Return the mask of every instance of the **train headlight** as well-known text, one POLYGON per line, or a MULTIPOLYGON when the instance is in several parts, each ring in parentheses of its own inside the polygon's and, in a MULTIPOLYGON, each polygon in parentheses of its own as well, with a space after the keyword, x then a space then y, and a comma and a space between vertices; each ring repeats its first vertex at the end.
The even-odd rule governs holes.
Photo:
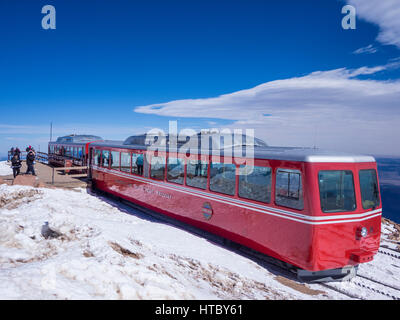
POLYGON ((366 237, 368 233, 368 232, 367 228, 364 227, 362 228, 360 233, 362 237, 366 237))
POLYGON ((368 233, 368 229, 365 227, 361 227, 363 228, 359 228, 357 231, 358 236, 361 237, 366 237, 368 233))

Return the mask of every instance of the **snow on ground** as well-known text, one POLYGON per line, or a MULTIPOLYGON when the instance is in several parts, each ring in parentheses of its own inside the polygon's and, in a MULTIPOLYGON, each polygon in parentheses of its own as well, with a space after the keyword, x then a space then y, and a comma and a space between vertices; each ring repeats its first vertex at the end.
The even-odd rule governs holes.
POLYGON ((13 173, 11 168, 9 164, 5 161, 0 161, 0 176, 4 176, 11 175, 13 173))
POLYGON ((400 225, 394 225, 394 224, 390 222, 390 220, 383 219, 382 227, 381 232, 381 245, 382 245, 388 248, 395 249, 399 249, 400 252, 400 225))
MULTIPOLYGON (((275 271, 262 267, 254 261, 177 227, 156 220, 136 210, 111 200, 87 193, 84 189, 65 190, 61 189, 36 189, 28 187, 0 185, 0 299, 196 299, 350 299, 346 295, 317 284, 302 284, 286 278, 275 271), (46 221, 51 228, 63 235, 58 238, 45 240, 40 231, 46 221)), ((372 263, 372 267, 365 266, 364 270, 384 276, 379 259, 372 263)), ((399 280, 400 270, 393 267, 390 281, 399 280)), ((350 282, 337 285, 352 291, 354 285, 350 282)), ((362 298, 383 298, 366 293, 362 298)), ((390 264, 390 257, 385 257, 384 263, 390 264)))

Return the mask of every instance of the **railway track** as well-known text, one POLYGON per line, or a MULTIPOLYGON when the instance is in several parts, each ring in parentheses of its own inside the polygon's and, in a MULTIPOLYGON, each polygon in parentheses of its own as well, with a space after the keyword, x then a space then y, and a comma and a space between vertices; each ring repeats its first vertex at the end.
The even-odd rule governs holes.
MULTIPOLYGON (((363 289, 386 298, 394 300, 400 300, 400 288, 389 284, 383 283, 377 280, 368 277, 358 273, 356 277, 346 282, 347 283, 363 289)), ((330 289, 347 296, 352 299, 365 300, 369 298, 353 290, 356 289, 349 286, 345 287, 340 284, 326 283, 322 283, 318 284, 326 288, 330 289)))
POLYGON ((336 286, 332 284, 326 283, 320 283, 319 285, 325 288, 332 290, 341 294, 349 297, 350 298, 359 300, 361 299, 360 296, 353 294, 349 292, 348 291, 336 286))
MULTIPOLYGON (((378 295, 391 299, 396 300, 400 300, 400 286, 383 282, 380 280, 369 277, 371 276, 366 275, 359 271, 357 272, 357 276, 349 281, 348 282, 358 287, 378 295)), ((348 288, 335 284, 323 283, 321 286, 325 287, 345 295, 351 298, 356 299, 368 299, 348 288)), ((398 250, 381 246, 378 251, 378 253, 384 255, 389 256, 393 258, 400 259, 400 253, 398 250)))
POLYGON ((399 292, 399 296, 400 294, 400 286, 398 286, 391 284, 386 283, 381 281, 359 273, 358 275, 357 273, 357 277, 359 277, 370 281, 384 286, 388 288, 390 288, 399 292))
POLYGON ((384 283, 381 282, 376 280, 359 274, 357 277, 351 280, 351 283, 355 284, 356 286, 364 288, 375 293, 377 293, 383 296, 385 296, 394 300, 400 300, 400 288, 398 288, 392 285, 384 283))
POLYGON ((380 247, 378 251, 378 253, 379 253, 390 256, 395 258, 400 259, 400 252, 397 250, 389 248, 384 247, 380 247))

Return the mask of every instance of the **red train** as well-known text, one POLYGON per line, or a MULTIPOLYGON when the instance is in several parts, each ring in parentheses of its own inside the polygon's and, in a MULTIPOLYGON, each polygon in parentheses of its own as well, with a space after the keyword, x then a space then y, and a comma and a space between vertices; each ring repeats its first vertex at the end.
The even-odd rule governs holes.
POLYGON ((56 142, 49 142, 48 149, 48 160, 49 164, 64 167, 80 166, 84 166, 87 164, 89 148, 90 144, 96 141, 104 141, 101 137, 90 135, 68 135, 70 136, 59 137, 56 142))
POLYGON ((221 158, 216 158, 209 149, 200 148, 196 151, 184 152, 166 147, 152 152, 146 144, 143 136, 129 137, 125 142, 94 142, 89 145, 90 174, 95 188, 211 232, 275 258, 297 268, 299 278, 312 281, 327 281, 345 279, 355 275, 358 264, 372 260, 379 248, 382 210, 376 164, 374 157, 326 152, 314 149, 269 147, 260 143, 254 150, 254 164, 247 175, 243 175, 243 170, 249 170, 242 164, 246 157, 234 157, 232 164, 226 163, 223 150, 221 158))

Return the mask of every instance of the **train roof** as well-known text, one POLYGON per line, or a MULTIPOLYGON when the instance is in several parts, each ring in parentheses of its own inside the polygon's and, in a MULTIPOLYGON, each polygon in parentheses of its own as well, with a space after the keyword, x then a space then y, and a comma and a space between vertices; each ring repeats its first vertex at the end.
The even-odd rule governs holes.
POLYGON ((56 141, 55 142, 51 142, 49 143, 55 144, 59 143, 74 144, 79 144, 86 143, 84 144, 94 141, 103 141, 103 138, 98 136, 92 135, 76 135, 72 134, 74 135, 62 136, 64 137, 58 137, 56 141))
MULTIPOLYGON (((328 162, 351 163, 376 162, 374 156, 345 153, 314 148, 298 147, 285 147, 269 146, 261 140, 255 138, 254 147, 254 157, 257 159, 262 159, 281 160, 307 162, 328 162)), ((92 146, 116 148, 123 149, 146 150, 152 148, 150 144, 145 142, 144 135, 130 137, 124 141, 112 141, 94 142, 92 146)), ((190 149, 192 154, 225 155, 236 155, 238 145, 233 144, 227 147, 223 145, 218 145, 212 149, 211 147, 207 149, 199 147, 190 149)), ((191 144, 177 143, 177 147, 170 147, 167 142, 167 146, 157 148, 158 151, 180 152, 186 152, 187 148, 191 144), (179 148, 185 145, 184 149, 179 148)), ((241 151, 242 157, 246 157, 246 147, 248 144, 244 143, 241 147, 241 151)))

